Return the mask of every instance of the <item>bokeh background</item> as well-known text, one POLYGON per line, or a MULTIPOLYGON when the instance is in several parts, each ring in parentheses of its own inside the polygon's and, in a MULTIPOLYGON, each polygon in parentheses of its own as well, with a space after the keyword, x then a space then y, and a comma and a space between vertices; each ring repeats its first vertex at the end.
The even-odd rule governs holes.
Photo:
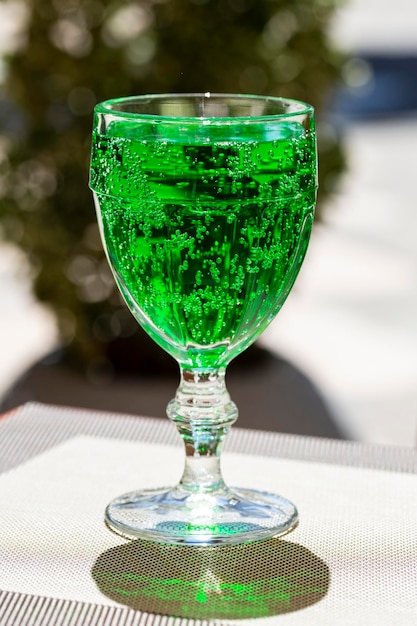
MULTIPOLYGON (((235 374, 245 385, 258 380, 252 392, 260 394, 270 414, 265 426, 280 430, 284 424, 273 415, 288 412, 284 430, 415 446, 417 419, 417 309, 414 178, 417 138, 417 9, 412 0, 398 0, 394 7, 385 0, 282 0, 259 2, 248 0, 176 0, 131 2, 3 0, 0 4, 1 75, 0 214, 0 396, 4 410, 31 399, 55 402, 70 397, 74 404, 152 412, 155 395, 165 403, 176 387, 175 367, 140 334, 118 298, 101 252, 87 179, 91 110, 97 100, 129 93, 200 90, 269 93, 305 99, 317 106, 321 171, 319 214, 307 258, 297 283, 281 313, 259 342, 260 350, 251 354, 255 369, 243 365, 235 374), (274 395, 265 388, 265 377, 274 387, 274 375, 279 383, 274 395), (295 409, 289 398, 290 392, 301 400, 295 409), (325 415, 321 431, 310 428, 325 415), (261 349, 275 356, 273 368, 261 349)), ((254 421, 242 425, 260 426, 253 406, 254 421)))

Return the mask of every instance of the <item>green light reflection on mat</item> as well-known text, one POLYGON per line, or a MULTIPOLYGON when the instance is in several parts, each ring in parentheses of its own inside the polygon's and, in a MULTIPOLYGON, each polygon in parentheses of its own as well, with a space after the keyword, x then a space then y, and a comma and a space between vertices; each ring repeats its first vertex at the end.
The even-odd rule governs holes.
POLYGON ((102 593, 119 603, 141 611, 183 617, 204 619, 213 618, 250 618, 263 617, 296 611, 316 603, 326 595, 329 586, 330 576, 328 568, 324 562, 303 546, 281 540, 263 540, 252 544, 216 548, 189 548, 177 546, 160 546, 144 541, 136 541, 113 548, 100 555, 93 568, 92 575, 102 593))
MULTIPOLYGON (((307 594, 314 594, 323 595, 326 591, 326 585, 319 587, 308 587, 283 577, 262 581, 258 581, 248 584, 234 584, 230 583, 215 585, 172 579, 166 580, 128 574, 115 576, 106 572, 102 572, 101 581, 108 589, 108 591, 120 596, 141 598, 153 598, 165 601, 179 601, 183 607, 190 608, 192 602, 209 605, 208 615, 215 615, 219 609, 222 615, 231 613, 235 616, 250 617, 270 614, 270 603, 274 604, 276 611, 280 612, 290 604, 292 598, 307 594), (122 582, 135 584, 134 588, 124 588, 120 586, 122 582), (233 604, 228 607, 229 602, 233 604), (277 606, 282 603, 282 607, 277 606)), ((200 617, 206 616, 201 612, 200 617)))

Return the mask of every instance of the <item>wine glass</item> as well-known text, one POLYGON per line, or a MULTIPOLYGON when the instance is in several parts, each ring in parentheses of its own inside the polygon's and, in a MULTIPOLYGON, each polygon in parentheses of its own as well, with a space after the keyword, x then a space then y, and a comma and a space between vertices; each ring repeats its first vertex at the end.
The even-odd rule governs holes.
POLYGON ((168 488, 139 490, 118 497, 107 506, 105 520, 110 529, 127 538, 143 538, 165 543, 206 546, 244 542, 284 534, 296 526, 298 519, 296 507, 282 496, 252 489, 227 487, 220 470, 220 454, 224 438, 239 414, 225 387, 226 365, 256 339, 276 315, 290 291, 305 255, 312 225, 317 186, 315 130, 313 108, 308 104, 283 98, 204 93, 190 94, 148 95, 115 99, 98 104, 95 109, 90 177, 103 244, 118 287, 137 321, 161 347, 176 359, 180 368, 180 383, 175 398, 168 404, 167 415, 175 424, 185 444, 185 468, 178 485, 168 488))

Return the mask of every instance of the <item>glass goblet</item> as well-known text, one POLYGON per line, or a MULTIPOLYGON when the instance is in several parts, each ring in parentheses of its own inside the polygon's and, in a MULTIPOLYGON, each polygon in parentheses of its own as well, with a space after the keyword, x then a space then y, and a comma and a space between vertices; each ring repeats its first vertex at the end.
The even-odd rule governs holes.
POLYGON ((161 347, 176 359, 180 368, 180 383, 175 398, 168 404, 167 415, 175 424, 185 444, 185 468, 178 485, 168 488, 139 490, 114 499, 105 510, 106 525, 126 538, 145 538, 166 543, 197 545, 236 543, 285 534, 297 524, 297 507, 281 496, 251 489, 227 487, 220 470, 220 453, 225 436, 239 414, 225 387, 226 365, 256 339, 276 315, 290 291, 305 256, 313 219, 317 185, 316 168, 316 146, 313 109, 309 104, 281 98, 206 93, 137 96, 111 100, 98 104, 95 109, 90 177, 103 244, 118 287, 137 321, 161 347))

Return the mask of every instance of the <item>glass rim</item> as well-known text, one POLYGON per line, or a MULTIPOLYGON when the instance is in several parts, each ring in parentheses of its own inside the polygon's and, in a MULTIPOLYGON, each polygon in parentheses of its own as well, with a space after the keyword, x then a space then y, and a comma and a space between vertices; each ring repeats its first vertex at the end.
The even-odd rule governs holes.
POLYGON ((268 121, 276 121, 281 119, 296 118, 302 116, 310 116, 314 114, 314 107, 303 101, 286 97, 235 93, 201 92, 188 92, 184 93, 175 92, 171 93, 157 93, 126 96, 104 100, 96 104, 94 108, 95 113, 108 115, 127 120, 141 120, 151 122, 201 124, 202 121, 212 124, 237 123, 264 123, 268 121), (161 101, 170 98, 176 98, 184 101, 198 98, 207 100, 211 99, 259 101, 274 103, 293 107, 293 110, 274 113, 251 115, 222 116, 188 115, 181 116, 135 112, 115 108, 115 105, 120 105, 143 101, 161 101))

